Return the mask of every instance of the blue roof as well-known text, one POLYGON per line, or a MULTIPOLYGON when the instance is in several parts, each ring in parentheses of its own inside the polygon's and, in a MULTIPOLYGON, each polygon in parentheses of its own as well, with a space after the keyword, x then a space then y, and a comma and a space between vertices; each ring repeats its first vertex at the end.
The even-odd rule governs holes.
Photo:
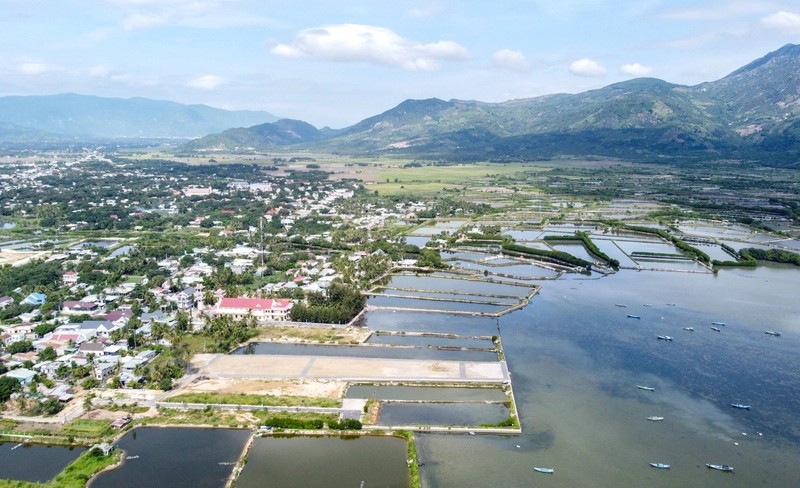
POLYGON ((35 292, 28 295, 23 301, 23 303, 28 304, 36 305, 43 304, 46 300, 46 295, 42 293, 35 292))

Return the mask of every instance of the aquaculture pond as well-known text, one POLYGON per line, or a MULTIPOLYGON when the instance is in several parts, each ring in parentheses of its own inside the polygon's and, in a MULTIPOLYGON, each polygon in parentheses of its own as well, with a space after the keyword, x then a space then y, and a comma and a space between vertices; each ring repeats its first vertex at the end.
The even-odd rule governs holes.
POLYGON ((347 437, 329 436, 319 437, 274 435, 255 439, 247 457, 247 462, 236 483, 237 488, 261 488, 267 486, 286 488, 356 488, 364 487, 407 488, 410 483, 407 464, 407 443, 405 439, 387 436, 355 436, 347 437))
POLYGON ((500 387, 448 387, 426 386, 400 386, 378 385, 352 385, 347 388, 346 398, 360 398, 384 400, 398 400, 432 402, 503 402, 507 400, 506 395, 500 387))
POLYGON ((15 442, 0 442, 0 479, 18 480, 43 483, 52 479, 68 465, 83 453, 87 449, 80 447, 46 446, 37 444, 25 445, 15 442))
POLYGON ((381 406, 378 425, 389 426, 429 426, 477 427, 481 425, 487 425, 500 423, 509 417, 509 410, 505 405, 497 403, 448 403, 384 402, 381 406))
POLYGON ((484 264, 476 263, 465 261, 452 261, 451 265, 465 269, 496 274, 501 274, 530 279, 536 278, 541 279, 553 278, 558 274, 556 271, 532 264, 520 264, 518 260, 513 264, 502 264, 491 262, 484 264))
POLYGON ((529 296, 531 290, 530 286, 519 286, 510 284, 494 283, 478 279, 459 279, 449 276, 399 274, 392 276, 387 286, 394 288, 400 288, 416 290, 443 291, 455 293, 523 297, 529 296))
POLYGON ((451 300, 456 301, 460 300, 489 303, 497 303, 509 305, 519 304, 519 300, 515 298, 509 298, 485 296, 466 294, 457 294, 453 293, 429 291, 414 291, 391 288, 377 288, 372 292, 378 295, 411 298, 431 298, 441 300, 451 300))
POLYGON ((104 473, 92 484, 92 488, 171 488, 175 487, 224 488, 252 432, 245 430, 201 428, 169 428, 145 427, 131 430, 119 441, 118 446, 126 452, 127 458, 124 464, 116 470, 104 473))
POLYGON ((471 348, 484 348, 491 349, 495 346, 490 338, 448 337, 420 335, 373 334, 365 341, 369 344, 398 345, 405 346, 430 347, 448 347, 471 348))
POLYGON ((235 350, 233 354, 289 355, 375 358, 406 359, 493 362, 498 360, 497 353, 488 351, 454 350, 431 349, 426 347, 397 347, 361 345, 363 346, 332 345, 284 344, 278 343, 252 343, 235 350))
POLYGON ((379 307, 386 307, 402 309, 438 311, 460 311, 465 312, 494 314, 499 313, 508 308, 508 305, 495 305, 483 303, 458 302, 435 300, 427 300, 415 298, 408 298, 381 296, 371 296, 367 302, 368 306, 379 307))

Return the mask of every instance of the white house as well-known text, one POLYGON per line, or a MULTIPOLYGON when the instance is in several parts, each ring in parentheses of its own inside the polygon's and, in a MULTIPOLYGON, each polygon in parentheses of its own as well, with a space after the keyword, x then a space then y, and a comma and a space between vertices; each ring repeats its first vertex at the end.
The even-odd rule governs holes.
POLYGON ((213 314, 218 315, 229 316, 237 320, 240 320, 248 316, 252 316, 260 324, 265 324, 269 322, 288 320, 293 303, 290 299, 269 299, 247 298, 222 298, 219 302, 212 310, 213 314))

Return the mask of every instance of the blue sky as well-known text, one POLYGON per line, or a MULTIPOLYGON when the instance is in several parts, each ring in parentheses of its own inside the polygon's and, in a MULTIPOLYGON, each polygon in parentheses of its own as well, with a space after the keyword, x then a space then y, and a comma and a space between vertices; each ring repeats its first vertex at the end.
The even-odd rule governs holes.
POLYGON ((651 76, 687 86, 717 79, 787 43, 800 43, 800 2, 796 0, 497 0, 356 0, 0 0, 0 96, 75 93, 124 98, 137 96, 235 109, 266 110, 276 115, 339 128, 384 111, 409 98, 471 99, 492 102, 557 93, 575 93, 640 76, 651 76))

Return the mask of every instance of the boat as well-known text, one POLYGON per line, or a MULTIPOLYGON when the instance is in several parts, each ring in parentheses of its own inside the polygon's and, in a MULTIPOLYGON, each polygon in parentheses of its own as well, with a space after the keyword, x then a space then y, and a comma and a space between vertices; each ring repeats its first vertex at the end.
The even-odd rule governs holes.
POLYGON ((554 470, 553 468, 543 467, 533 467, 534 471, 541 473, 548 474, 554 474, 554 470))
POLYGON ((712 331, 721 332, 719 328, 715 327, 711 326, 713 327, 710 327, 712 331))
POLYGON ((724 322, 720 322, 716 321, 711 323, 713 324, 712 325, 720 326, 724 326, 727 324, 724 322))
POLYGON ((672 466, 671 465, 662 463, 652 462, 648 464, 651 465, 649 466, 659 469, 668 469, 672 466))
POLYGON ((23 443, 20 443, 16 445, 11 448, 11 450, 14 450, 18 448, 23 446, 23 443))
POLYGON ((738 403, 735 403, 730 405, 734 408, 746 410, 750 410, 751 408, 751 406, 738 403))
POLYGON ((636 388, 647 391, 655 391, 655 388, 647 386, 640 385, 636 385, 636 388))
POLYGON ((615 304, 616 307, 624 308, 628 307, 624 304, 615 304))
POLYGON ((684 327, 683 329, 684 331, 688 331, 693 332, 694 330, 694 328, 692 327, 684 327))
POLYGON ((652 421, 663 421, 664 419, 664 417, 658 416, 651 416, 647 417, 647 420, 652 421))
POLYGON ((472 436, 474 436, 477 434, 473 431, 469 431, 468 434, 472 436))
POLYGON ((723 465, 717 464, 706 464, 707 467, 711 469, 727 472, 733 472, 734 468, 732 466, 721 464, 723 465))
POLYGON ((669 306, 674 307, 677 305, 674 303, 667 303, 666 305, 669 306))
POLYGON ((125 457, 126 460, 133 460, 138 459, 141 457, 138 455, 130 455, 125 457))
POLYGON ((774 336, 778 337, 781 336, 781 333, 779 332, 767 330, 766 329, 765 334, 774 336))
POLYGON ((627 317, 629 318, 636 319, 640 319, 642 318, 638 315, 628 314, 627 317))
POLYGON ((652 304, 648 304, 650 303, 646 304, 643 304, 644 307, 652 307, 652 304))
POLYGON ((673 339, 673 337, 669 336, 657 336, 657 339, 662 340, 668 341, 672 341, 673 339))

